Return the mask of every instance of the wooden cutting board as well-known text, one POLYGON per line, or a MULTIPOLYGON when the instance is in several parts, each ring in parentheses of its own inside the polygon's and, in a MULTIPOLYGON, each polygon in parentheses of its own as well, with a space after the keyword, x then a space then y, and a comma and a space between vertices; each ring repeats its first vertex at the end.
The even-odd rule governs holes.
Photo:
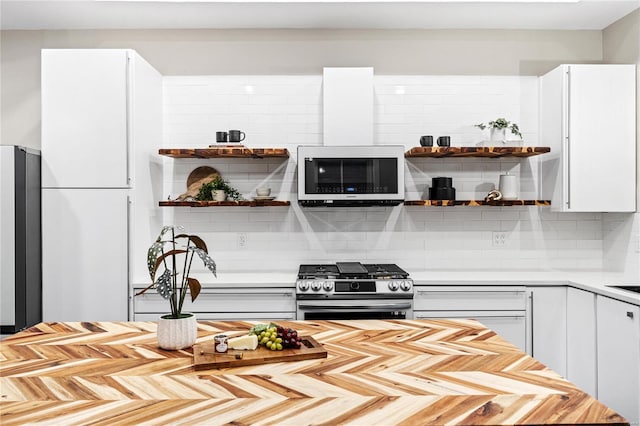
POLYGON ((207 166, 200 166, 193 170, 189 175, 187 179, 187 191, 179 196, 177 199, 179 201, 184 200, 189 197, 195 198, 198 195, 199 191, 203 184, 210 182, 220 175, 220 174, 215 168, 207 166))
POLYGON ((264 364, 269 363, 297 361, 327 357, 327 352, 322 345, 310 336, 301 336, 301 342, 302 344, 300 349, 285 349, 281 351, 272 351, 263 346, 258 346, 257 350, 230 350, 226 353, 216 353, 214 350, 214 344, 198 344, 193 346, 194 364, 196 370, 264 364))

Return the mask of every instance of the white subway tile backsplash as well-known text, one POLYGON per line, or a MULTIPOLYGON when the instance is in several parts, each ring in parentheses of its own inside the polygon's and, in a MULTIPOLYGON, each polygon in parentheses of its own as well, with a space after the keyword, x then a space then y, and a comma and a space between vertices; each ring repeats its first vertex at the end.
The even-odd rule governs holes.
MULTIPOLYGON (((165 222, 183 225, 191 232, 197 232, 207 241, 221 271, 297 270, 298 264, 343 261, 397 263, 406 269, 528 270, 554 268, 596 270, 603 266, 603 236, 628 228, 629 216, 592 213, 556 213, 545 207, 432 207, 402 206, 391 208, 302 208, 297 205, 296 146, 322 144, 322 76, 277 75, 269 76, 229 76, 165 76, 163 147, 192 148, 215 144, 215 132, 234 128, 246 131, 246 147, 283 147, 290 150, 290 159, 163 159, 163 196, 175 197, 186 191, 185 181, 192 170, 204 164, 213 167, 247 198, 255 194, 255 187, 268 185, 279 199, 292 201, 290 207, 161 208, 165 222), (493 231, 507 232, 505 246, 492 246, 493 231), (246 234, 246 247, 238 247, 238 233, 246 234)), ((451 136, 452 145, 475 146, 489 135, 473 125, 502 117, 520 125, 526 145, 538 145, 538 85, 536 77, 504 76, 483 76, 383 75, 374 77, 374 144, 403 144, 407 149, 417 145, 420 135, 451 136)), ((427 198, 432 177, 452 176, 458 199, 481 199, 498 185, 500 174, 507 172, 518 176, 520 198, 538 199, 539 168, 537 156, 526 159, 489 159, 467 158, 448 159, 414 158, 406 160, 407 199, 427 198)), ((608 243, 609 264, 619 264, 620 244, 608 243)))

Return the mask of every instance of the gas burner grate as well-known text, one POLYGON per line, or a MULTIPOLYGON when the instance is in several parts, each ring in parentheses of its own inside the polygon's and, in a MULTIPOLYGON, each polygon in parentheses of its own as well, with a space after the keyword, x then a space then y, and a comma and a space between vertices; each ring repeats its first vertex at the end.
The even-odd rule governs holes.
POLYGON ((358 262, 338 262, 335 264, 322 264, 300 265, 298 279, 396 279, 408 278, 409 274, 395 264, 362 264, 358 262))

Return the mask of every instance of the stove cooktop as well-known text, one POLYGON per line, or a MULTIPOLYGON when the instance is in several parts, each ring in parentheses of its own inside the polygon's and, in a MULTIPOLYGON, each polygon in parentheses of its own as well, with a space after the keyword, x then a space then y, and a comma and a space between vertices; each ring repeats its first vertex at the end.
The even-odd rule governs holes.
POLYGON ((298 279, 363 279, 367 280, 404 279, 408 278, 409 274, 395 264, 363 264, 359 262, 338 262, 334 264, 306 265, 300 265, 298 275, 298 279))
POLYGON ((413 298, 413 281, 409 278, 409 274, 395 264, 362 264, 358 262, 338 262, 334 264, 310 265, 300 265, 296 287, 297 298, 373 298, 377 297, 408 298, 413 298))

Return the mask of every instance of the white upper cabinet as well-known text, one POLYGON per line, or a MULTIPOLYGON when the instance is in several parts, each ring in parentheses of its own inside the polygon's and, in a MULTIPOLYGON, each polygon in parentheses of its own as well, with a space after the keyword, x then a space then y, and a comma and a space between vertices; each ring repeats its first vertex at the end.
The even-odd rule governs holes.
POLYGON ((355 68, 347 67, 323 68, 323 145, 371 145, 373 141, 373 107, 374 103, 373 94, 373 68, 369 67, 355 68))
POLYGON ((540 144, 551 147, 551 153, 542 158, 542 198, 551 199, 551 209, 555 211, 578 212, 632 212, 636 210, 636 114, 635 65, 596 64, 592 65, 562 65, 540 78, 540 144))
POLYGON ((128 125, 129 103, 128 91, 129 81, 129 51, 124 49, 43 49, 42 57, 42 186, 48 188, 106 187, 125 188, 129 186, 129 130, 128 125))

